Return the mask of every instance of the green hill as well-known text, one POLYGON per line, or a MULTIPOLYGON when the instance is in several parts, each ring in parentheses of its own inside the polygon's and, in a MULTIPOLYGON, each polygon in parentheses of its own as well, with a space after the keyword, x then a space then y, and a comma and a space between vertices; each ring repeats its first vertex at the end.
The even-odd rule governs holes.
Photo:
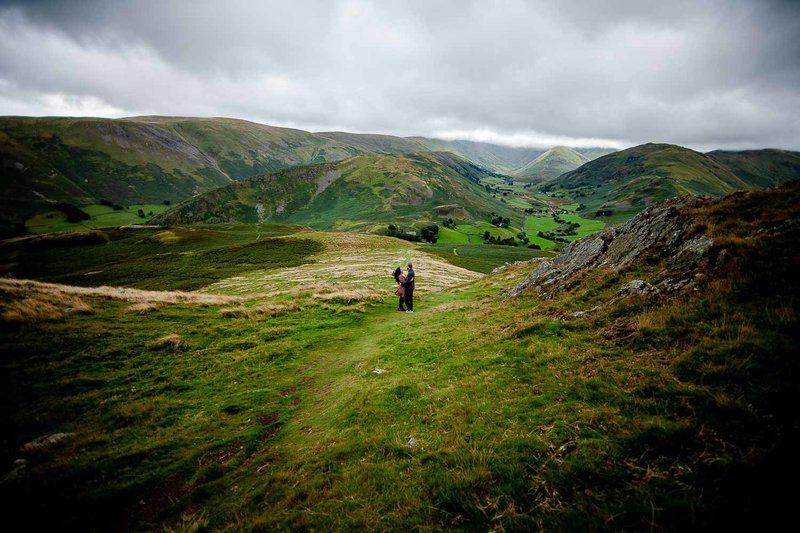
POLYGON ((762 150, 732 151, 710 151, 706 155, 728 168, 738 177, 750 184, 756 186, 765 187, 795 180, 800 178, 800 152, 771 149, 762 150))
POLYGON ((554 178, 564 173, 576 169, 591 159, 573 149, 563 146, 557 146, 547 151, 528 163, 514 170, 511 174, 515 177, 523 181, 542 181, 554 178))
POLYGON ((145 116, 120 119, 0 117, 0 166, 3 170, 0 185, 0 224, 20 226, 38 213, 54 219, 53 203, 62 202, 93 209, 103 200, 119 205, 175 203, 241 179, 273 172, 290 167, 341 160, 367 153, 403 154, 425 151, 450 151, 494 172, 516 167, 539 154, 537 150, 508 148, 491 144, 338 132, 312 133, 300 130, 274 127, 236 119, 145 116))
POLYGON ((430 151, 444 151, 454 153, 483 167, 499 173, 510 174, 514 169, 524 165, 542 154, 544 150, 536 148, 521 148, 502 146, 489 143, 455 140, 450 141, 418 137, 417 139, 430 151))
MULTIPOLYGON (((453 531, 782 531, 794 518, 794 493, 775 480, 796 478, 798 472, 800 336, 799 262, 800 182, 716 199, 674 199, 620 227, 573 244, 551 260, 509 265, 485 276, 444 262, 464 255, 375 235, 309 231, 290 225, 131 227, 89 233, 30 236, 0 242, 0 280, 0 373, 4 519, 33 531, 453 531), (415 314, 397 313, 390 270, 411 260, 418 273, 415 314)), ((510 247, 481 247, 479 258, 510 247)))
POLYGON ((241 181, 196 197, 153 219, 153 223, 164 224, 239 222, 287 222, 308 225, 318 229, 366 229, 389 223, 411 224, 435 221, 458 212, 462 220, 488 220, 492 212, 521 223, 521 214, 487 193, 479 184, 481 179, 492 174, 466 160, 444 151, 405 155, 373 154, 355 157, 344 161, 290 169, 241 181))
POLYGON ((37 212, 46 211, 53 201, 67 202, 80 206, 98 203, 102 198, 121 205, 178 201, 240 179, 300 164, 346 158, 360 151, 303 131, 270 127, 239 120, 160 117, 141 117, 114 120, 87 118, 7 118, 0 118, 0 159, 3 169, 2 196, 3 220, 19 223, 37 212))
MULTIPOLYGON (((554 193, 560 191, 586 206, 586 212, 590 215, 609 217, 611 221, 621 221, 660 200, 683 194, 721 196, 735 191, 758 187, 771 177, 761 172, 769 170, 757 167, 758 177, 739 175, 725 164, 723 158, 715 158, 680 146, 648 143, 601 157, 550 181, 542 187, 543 192, 554 193)), ((758 151, 750 153, 743 152, 737 157, 744 161, 751 161, 762 152, 758 151)), ((788 174, 774 177, 779 181, 786 181, 788 174)))
POLYGON ((610 148, 575 148, 574 150, 579 153, 585 157, 590 161, 617 151, 616 149, 610 148))

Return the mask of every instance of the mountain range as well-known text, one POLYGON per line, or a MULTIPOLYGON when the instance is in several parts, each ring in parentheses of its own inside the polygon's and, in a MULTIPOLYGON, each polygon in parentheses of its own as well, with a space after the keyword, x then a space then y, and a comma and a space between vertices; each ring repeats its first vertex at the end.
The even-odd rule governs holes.
POLYGON ((376 225, 437 222, 444 218, 469 221, 500 216, 521 223, 523 214, 486 191, 480 180, 495 175, 461 157, 448 152, 424 152, 411 154, 368 154, 330 163, 286 169, 272 174, 249 178, 197 196, 152 219, 152 223, 165 225, 195 223, 240 222, 285 222, 309 225, 317 229, 371 229, 376 225))
POLYGON ((177 202, 241 179, 270 173, 290 167, 336 161, 367 153, 406 154, 430 151, 450 152, 495 173, 513 174, 544 154, 544 149, 514 148, 485 143, 337 132, 313 133, 295 129, 274 127, 236 119, 145 116, 121 119, 0 117, 0 166, 2 173, 2 220, 21 222, 34 214, 51 208, 53 202, 67 202, 80 206, 105 200, 124 205, 143 203, 177 202))
POLYGON ((540 188, 545 192, 566 195, 584 205, 587 212, 615 221, 624 220, 661 200, 682 195, 704 195, 718 197, 740 190, 751 189, 800 179, 800 152, 768 149, 736 152, 714 151, 705 154, 676 145, 649 143, 606 155, 550 180, 540 188))
POLYGON ((537 192, 547 193, 557 204, 576 202, 584 217, 601 219, 609 223, 623 221, 657 201, 684 194, 720 196, 736 191, 791 181, 800 177, 800 153, 782 150, 714 151, 705 154, 675 145, 651 143, 616 152, 601 148, 574 149, 558 145, 548 150, 506 147, 488 143, 338 132, 310 132, 226 118, 192 118, 151 116, 120 119, 0 117, 1 225, 16 231, 36 213, 52 212, 55 205, 183 204, 153 220, 163 223, 229 221, 285 221, 308 224, 318 228, 369 228, 380 222, 425 222, 450 217, 461 220, 486 219, 493 213, 518 222, 525 207, 548 205, 537 192))

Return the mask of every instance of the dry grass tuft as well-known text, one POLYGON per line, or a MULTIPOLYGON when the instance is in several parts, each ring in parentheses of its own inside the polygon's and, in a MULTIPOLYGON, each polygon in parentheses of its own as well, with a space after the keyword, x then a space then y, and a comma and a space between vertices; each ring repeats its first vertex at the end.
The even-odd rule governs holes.
POLYGON ((65 298, 61 301, 67 306, 63 309, 66 313, 89 314, 95 314, 92 306, 77 297, 63 297, 65 298))
POLYGON ((220 310, 220 313, 223 318, 252 318, 252 311, 246 307, 242 306, 237 307, 229 308, 224 308, 220 310))
POLYGON ((293 312, 302 311, 303 308, 295 301, 288 301, 286 302, 264 302, 254 307, 253 309, 256 313, 268 315, 274 317, 293 312))
POLYGON ((325 302, 348 304, 370 301, 380 302, 384 302, 384 294, 374 290, 366 288, 340 288, 332 287, 317 291, 312 294, 313 299, 325 302))
POLYGON ((184 340, 178 334, 169 334, 160 337, 148 343, 147 347, 151 349, 160 349, 172 351, 178 351, 186 347, 184 340))
POLYGON ((0 293, 3 297, 0 301, 0 317, 3 321, 21 323, 60 319, 69 314, 93 314, 93 307, 76 296, 56 291, 45 292, 5 291, 0 288, 0 293))
POLYGON ((151 291, 119 287, 102 286, 98 287, 83 287, 16 279, 0 278, 0 292, 19 297, 38 297, 46 294, 48 299, 54 295, 62 296, 91 296, 134 303, 150 303, 173 304, 179 303, 203 305, 228 305, 241 302, 244 298, 238 297, 210 294, 198 292, 168 291, 151 291))
POLYGON ((142 302, 131 305, 125 310, 130 313, 141 314, 146 314, 160 311, 161 306, 155 302, 142 302))
POLYGON ((34 322, 50 320, 56 320, 64 317, 65 315, 61 308, 42 300, 31 298, 25 298, 25 299, 13 301, 2 304, 2 312, 0 315, 3 321, 19 323, 34 322))

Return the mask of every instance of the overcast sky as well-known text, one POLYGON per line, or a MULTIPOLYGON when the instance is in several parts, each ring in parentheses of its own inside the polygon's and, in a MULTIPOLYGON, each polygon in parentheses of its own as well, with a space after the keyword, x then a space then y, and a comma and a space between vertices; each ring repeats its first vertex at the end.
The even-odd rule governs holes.
POLYGON ((0 115, 61 115, 117 117, 146 114, 233 117, 314 131, 337 130, 484 140, 518 146, 586 145, 623 147, 646 142, 671 142, 700 149, 770 147, 800 150, 800 2, 759 0, 581 1, 263 1, 17 1, 0 0, 0 115))

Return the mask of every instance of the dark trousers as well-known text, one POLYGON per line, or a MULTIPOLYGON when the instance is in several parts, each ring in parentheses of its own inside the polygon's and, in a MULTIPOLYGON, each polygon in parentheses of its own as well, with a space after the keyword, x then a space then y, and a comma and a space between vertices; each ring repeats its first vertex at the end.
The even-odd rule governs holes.
POLYGON ((406 286, 405 291, 404 299, 407 310, 413 311, 413 295, 414 289, 406 286))
POLYGON ((405 297, 403 296, 402 295, 399 299, 398 309, 400 310, 404 310, 404 305, 405 297))

